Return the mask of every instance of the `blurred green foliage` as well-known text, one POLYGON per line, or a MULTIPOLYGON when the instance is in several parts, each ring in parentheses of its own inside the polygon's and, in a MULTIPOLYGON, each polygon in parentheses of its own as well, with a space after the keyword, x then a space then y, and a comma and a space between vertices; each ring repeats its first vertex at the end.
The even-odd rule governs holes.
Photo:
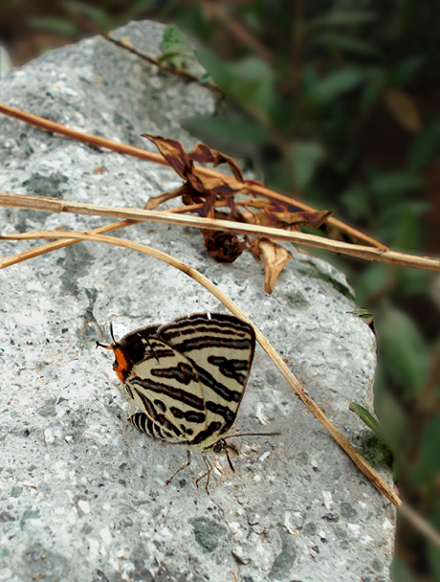
MULTIPOLYGON (((197 46, 195 56, 207 71, 207 76, 223 89, 217 117, 186 119, 183 125, 211 146, 244 158, 263 175, 267 186, 302 199, 319 209, 332 208, 339 219, 352 223, 392 249, 415 253, 425 252, 426 215, 433 210, 427 200, 420 200, 420 194, 429 181, 427 170, 440 152, 440 112, 438 107, 421 108, 419 100, 434 93, 440 82, 440 37, 438 30, 440 7, 435 1, 397 0, 386 3, 374 1, 303 0, 204 2, 169 0, 146 0, 135 2, 116 16, 109 3, 62 3, 69 8, 70 18, 34 21, 34 26, 48 26, 76 37, 79 33, 81 18, 72 23, 71 13, 79 14, 104 32, 131 18, 145 16, 171 23, 164 33, 161 61, 178 68, 185 67, 192 53, 181 28, 197 46)), ((325 255, 346 273, 357 292, 358 302, 375 315, 378 344, 378 364, 375 387, 376 418, 360 407, 352 408, 393 450, 395 476, 401 495, 440 530, 440 417, 440 395, 439 302, 432 301, 432 274, 377 262, 370 265, 325 255)), ((418 573, 440 581, 440 553, 404 523, 399 525, 398 556, 393 565, 393 580, 411 582, 418 573)))
MULTIPOLYGON (((440 110, 424 124, 417 102, 417 83, 430 75, 429 54, 415 52, 387 56, 388 42, 378 42, 381 27, 387 28, 391 21, 402 21, 401 37, 407 40, 412 28, 403 26, 411 2, 394 4, 392 13, 373 2, 362 3, 371 9, 360 11, 356 2, 346 2, 339 11, 337 2, 328 3, 326 12, 299 0, 289 3, 244 2, 237 6, 219 2, 208 18, 197 3, 187 3, 184 11, 173 2, 172 18, 199 40, 196 58, 225 93, 225 103, 219 117, 186 120, 184 125, 212 146, 238 156, 248 156, 262 171, 267 186, 298 196, 319 208, 333 208, 339 218, 356 224, 378 240, 396 250, 412 253, 424 251, 425 217, 431 205, 417 195, 426 183, 425 169, 440 152, 440 110), (406 143, 397 161, 389 158, 386 151, 376 156, 374 141, 382 138, 374 129, 380 123, 397 127, 406 143), (374 143, 368 149, 365 141, 374 143)), ((408 307, 413 299, 429 301, 431 274, 381 263, 366 265, 330 258, 347 273, 357 292, 358 300, 375 315, 378 341, 378 363, 375 387, 375 409, 377 418, 355 403, 352 408, 393 451, 395 478, 402 495, 436 527, 440 524, 439 478, 440 474, 440 408, 438 334, 425 333, 426 325, 417 319, 417 310, 408 307)), ((440 564, 438 552, 405 524, 399 528, 398 555, 393 566, 393 579, 411 581, 420 572, 439 580, 440 564), (410 554, 417 548, 417 560, 410 554)))

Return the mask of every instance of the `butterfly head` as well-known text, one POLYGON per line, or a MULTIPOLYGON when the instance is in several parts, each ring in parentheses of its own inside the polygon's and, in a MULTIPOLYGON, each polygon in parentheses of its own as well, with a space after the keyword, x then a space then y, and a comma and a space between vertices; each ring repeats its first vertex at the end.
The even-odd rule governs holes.
POLYGON ((102 347, 105 349, 112 350, 115 356, 115 360, 113 364, 113 368, 121 381, 124 382, 130 373, 133 365, 131 361, 127 357, 127 352, 123 348, 121 344, 116 341, 114 337, 112 324, 110 322, 110 332, 113 342, 111 345, 104 345, 98 342, 97 341, 97 346, 102 347))

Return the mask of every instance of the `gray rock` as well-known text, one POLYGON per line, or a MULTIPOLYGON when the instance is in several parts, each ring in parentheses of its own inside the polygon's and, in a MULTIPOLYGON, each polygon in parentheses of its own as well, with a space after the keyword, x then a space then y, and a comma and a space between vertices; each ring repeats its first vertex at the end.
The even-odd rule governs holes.
MULTIPOLYGON (((394 533, 394 511, 301 404, 263 351, 258 347, 251 378, 235 424, 241 433, 282 431, 283 435, 234 438, 240 453, 233 461, 236 473, 230 471, 224 457, 209 457, 215 466, 208 495, 202 483, 197 489, 195 481, 206 469, 201 454, 167 486, 165 482, 186 459, 185 447, 156 440, 127 427, 124 396, 119 392, 110 354, 96 347, 95 341, 109 342, 109 321, 113 321, 116 338, 138 327, 201 311, 225 311, 213 297, 186 276, 148 257, 105 245, 81 243, 0 271, 1 304, 0 337, 0 395, 2 456, 0 464, 0 581, 12 582, 38 580, 87 581, 202 581, 324 580, 357 581, 367 572, 371 579, 388 580, 394 533)), ((366 431, 348 407, 351 400, 370 407, 375 361, 375 340, 368 326, 354 315, 355 301, 344 277, 325 262, 291 248, 293 258, 280 277, 272 297, 263 292, 263 267, 245 252, 233 265, 218 265, 206 254, 199 231, 146 222, 125 231, 121 235, 167 252, 200 270, 230 296, 269 338, 310 393, 347 437, 358 444, 366 431)), ((180 128, 179 119, 194 114, 212 115, 216 104, 208 89, 167 76, 98 36, 49 53, 2 78, 0 101, 67 125, 141 147, 152 148, 139 134, 146 132, 180 140, 189 149, 195 140, 180 128)), ((149 197, 180 185, 171 169, 52 135, 8 117, 0 117, 0 190, 104 205, 142 207, 149 197)), ((85 231, 105 223, 102 218, 0 209, 1 231, 8 232, 65 227, 85 231)), ((130 24, 118 33, 141 45, 147 39, 157 48, 163 26, 147 22, 130 24)), ((1 255, 8 256, 39 243, 33 242, 1 242, 1 255)))

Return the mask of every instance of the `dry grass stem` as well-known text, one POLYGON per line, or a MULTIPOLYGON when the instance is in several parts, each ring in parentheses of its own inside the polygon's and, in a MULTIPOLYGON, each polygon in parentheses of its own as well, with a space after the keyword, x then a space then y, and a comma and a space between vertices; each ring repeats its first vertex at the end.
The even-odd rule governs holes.
POLYGON ((120 207, 109 207, 91 204, 73 203, 52 198, 43 198, 34 196, 0 193, 0 206, 20 208, 59 213, 63 212, 81 214, 123 218, 127 220, 162 222, 211 230, 221 230, 237 234, 259 235, 268 238, 282 240, 299 245, 305 245, 372 261, 378 261, 398 264, 403 266, 436 271, 440 271, 440 260, 429 257, 423 257, 359 245, 355 245, 299 232, 292 232, 281 229, 231 221, 190 216, 160 211, 151 211, 140 209, 128 209, 120 207))
MULTIPOLYGON (((161 154, 130 146, 91 134, 71 129, 59 124, 4 104, 0 102, 0 112, 51 132, 60 134, 70 138, 132 156, 163 165, 169 165, 161 154)), ((247 187, 247 193, 258 195, 296 207, 308 212, 315 212, 313 208, 298 200, 275 192, 258 183, 254 183, 247 187)), ((330 216, 327 220, 327 224, 343 232, 354 239, 371 246, 383 249, 383 245, 361 232, 330 216)), ((226 183, 237 183, 233 177, 200 165, 195 165, 195 172, 202 176, 215 177, 221 179, 226 183)))
MULTIPOLYGON (((180 270, 200 284, 217 298, 227 309, 253 326, 259 343, 278 368, 297 396, 324 427, 354 463, 378 490, 382 494, 420 531, 433 543, 440 548, 440 536, 426 521, 411 508, 402 502, 399 496, 386 482, 380 475, 355 449, 326 416, 320 407, 312 400, 291 371, 267 339, 244 313, 206 277, 193 268, 165 253, 135 242, 98 234, 87 234, 78 232, 52 231, 43 231, 13 235, 1 235, 0 240, 27 240, 43 238, 48 239, 58 239, 55 244, 71 244, 75 241, 86 241, 99 242, 133 250, 160 260, 171 266, 180 270)), ((119 228, 123 226, 129 226, 129 220, 106 227, 119 228)), ((8 262, 7 258, 0 261, 0 268, 7 266, 8 262)))
POLYGON ((59 239, 99 242, 117 246, 142 253, 162 261, 171 266, 178 269, 195 280, 211 293, 228 309, 237 316, 245 320, 254 327, 257 339, 261 346, 275 363, 283 375, 289 383, 299 398, 329 432, 355 463, 383 494, 397 507, 402 503, 396 494, 380 476, 357 452, 347 440, 336 428, 317 405, 302 388, 299 382, 266 338, 231 300, 216 287, 211 281, 196 270, 177 259, 165 253, 135 242, 98 234, 88 234, 71 231, 41 231, 14 235, 0 235, 0 239, 7 240, 59 239))

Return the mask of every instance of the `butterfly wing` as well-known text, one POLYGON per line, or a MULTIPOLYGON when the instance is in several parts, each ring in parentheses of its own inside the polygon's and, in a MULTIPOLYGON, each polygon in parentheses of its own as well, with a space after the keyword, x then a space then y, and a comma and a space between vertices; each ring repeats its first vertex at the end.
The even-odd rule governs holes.
POLYGON ((138 428, 154 436, 175 442, 190 442, 199 430, 206 425, 206 411, 202 388, 196 371, 191 361, 166 342, 155 336, 157 325, 134 331, 126 336, 113 347, 116 357, 116 371, 124 383, 127 396, 148 418, 133 415, 131 422, 138 428))
POLYGON ((245 390, 253 358, 255 346, 255 333, 251 326, 235 316, 215 313, 212 314, 196 314, 176 320, 169 324, 161 327, 157 330, 157 337, 163 340, 177 352, 187 358, 191 363, 198 376, 206 411, 206 422, 193 428, 195 432, 190 443, 205 448, 212 446, 228 431, 234 421, 245 390))

